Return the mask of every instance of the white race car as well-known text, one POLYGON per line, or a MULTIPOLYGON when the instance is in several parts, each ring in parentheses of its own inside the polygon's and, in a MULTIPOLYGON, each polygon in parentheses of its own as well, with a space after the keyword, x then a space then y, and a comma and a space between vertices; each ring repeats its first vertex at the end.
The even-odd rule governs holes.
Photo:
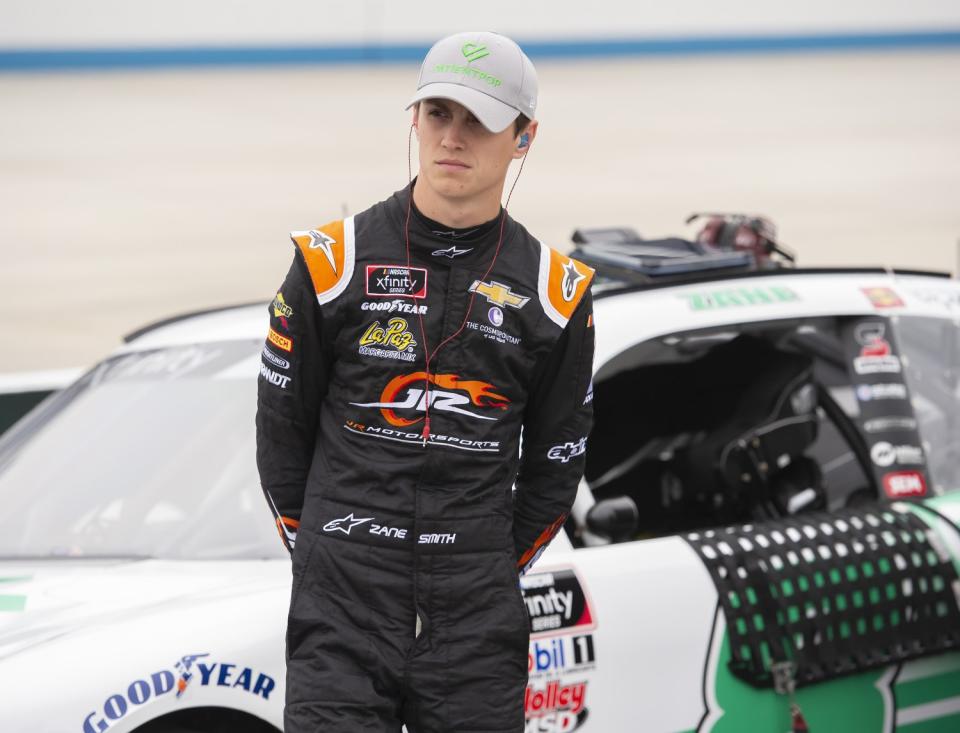
MULTIPOLYGON (((639 242, 622 233, 581 233, 579 255, 596 266, 595 428, 590 438, 587 470, 569 524, 521 583, 531 623, 526 733, 603 732, 945 732, 960 728, 960 284, 943 276, 872 269, 812 270, 750 267, 739 250, 639 242)), ((0 439, 0 727, 4 733, 256 733, 281 730, 284 693, 284 636, 291 567, 261 493, 254 459, 255 384, 266 325, 266 307, 243 306, 187 316, 144 329, 76 381, 44 401, 0 439)))

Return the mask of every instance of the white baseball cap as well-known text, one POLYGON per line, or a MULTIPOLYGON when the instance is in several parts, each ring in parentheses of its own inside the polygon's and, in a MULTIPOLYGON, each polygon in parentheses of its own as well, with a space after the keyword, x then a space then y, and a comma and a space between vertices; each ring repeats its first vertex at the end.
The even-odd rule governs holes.
POLYGON ((463 105, 491 132, 498 133, 507 128, 521 113, 532 119, 535 115, 538 88, 536 72, 532 63, 516 43, 505 36, 490 32, 462 32, 440 39, 428 52, 422 64, 416 93, 407 105, 407 109, 422 100, 432 98, 449 99, 463 105))

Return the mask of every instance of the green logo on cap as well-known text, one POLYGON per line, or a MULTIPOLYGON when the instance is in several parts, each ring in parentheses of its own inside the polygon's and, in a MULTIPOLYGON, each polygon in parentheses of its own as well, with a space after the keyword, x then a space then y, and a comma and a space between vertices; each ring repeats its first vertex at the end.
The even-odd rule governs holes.
POLYGON ((462 46, 461 51, 469 63, 490 55, 489 51, 487 50, 486 46, 468 42, 462 46))

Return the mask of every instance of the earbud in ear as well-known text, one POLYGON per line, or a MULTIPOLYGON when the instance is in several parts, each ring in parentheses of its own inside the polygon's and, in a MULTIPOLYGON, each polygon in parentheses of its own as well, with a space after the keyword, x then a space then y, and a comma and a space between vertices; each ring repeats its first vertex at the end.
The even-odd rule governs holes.
POLYGON ((517 147, 520 149, 527 147, 529 144, 529 133, 523 133, 520 137, 519 143, 517 147))

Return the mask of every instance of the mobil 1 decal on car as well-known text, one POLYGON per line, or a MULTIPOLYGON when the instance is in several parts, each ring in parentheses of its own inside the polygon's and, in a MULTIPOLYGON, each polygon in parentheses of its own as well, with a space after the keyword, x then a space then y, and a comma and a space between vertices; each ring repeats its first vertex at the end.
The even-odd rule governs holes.
POLYGON ((585 587, 573 568, 555 568, 525 575, 521 579, 521 587, 530 620, 531 634, 528 657, 528 672, 529 680, 524 699, 525 717, 525 733, 567 733, 581 728, 588 719, 587 696, 591 675, 596 666, 595 638, 591 632, 597 627, 595 612, 585 587))
POLYGON ((868 449, 871 466, 878 487, 889 500, 898 500, 924 497, 927 493, 926 459, 905 378, 903 360, 897 345, 891 321, 878 316, 844 319, 841 326, 841 335, 848 364, 848 372, 859 412, 857 422, 868 449))

